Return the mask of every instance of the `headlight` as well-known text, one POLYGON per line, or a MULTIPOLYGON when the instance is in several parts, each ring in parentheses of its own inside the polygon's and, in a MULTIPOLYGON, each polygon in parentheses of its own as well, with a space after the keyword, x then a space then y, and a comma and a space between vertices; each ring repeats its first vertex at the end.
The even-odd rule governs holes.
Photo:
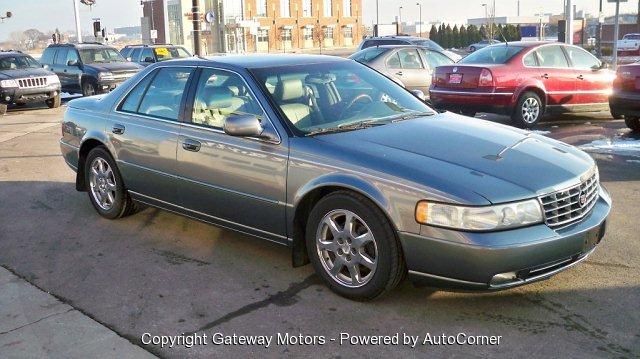
POLYGON ((491 206, 482 206, 476 207, 462 206, 422 201, 417 204, 415 216, 418 222, 424 224, 471 231, 488 231, 519 227, 542 222, 543 216, 539 202, 535 199, 524 201, 491 206))
POLYGON ((0 83, 0 87, 7 88, 11 88, 18 87, 18 84, 16 80, 10 79, 8 80, 1 80, 0 83))
POLYGON ((59 84, 60 82, 59 77, 56 75, 48 75, 50 76, 46 76, 47 84, 50 85, 55 84, 59 84))
POLYGON ((110 72, 101 72, 98 74, 98 78, 101 80, 105 80, 108 79, 113 78, 113 74, 110 72))

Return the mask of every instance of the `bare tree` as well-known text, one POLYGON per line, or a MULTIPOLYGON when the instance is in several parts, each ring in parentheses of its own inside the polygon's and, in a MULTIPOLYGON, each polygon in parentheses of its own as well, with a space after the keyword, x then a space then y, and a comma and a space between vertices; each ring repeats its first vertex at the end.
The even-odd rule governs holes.
POLYGON ((324 36, 324 30, 322 26, 321 26, 319 22, 317 22, 314 26, 312 30, 312 36, 314 43, 319 43, 320 53, 322 53, 323 44, 324 36))
POLYGON ((43 33, 36 29, 29 29, 24 31, 24 35, 26 39, 27 44, 27 48, 34 48, 36 44, 39 40, 43 34, 43 33))

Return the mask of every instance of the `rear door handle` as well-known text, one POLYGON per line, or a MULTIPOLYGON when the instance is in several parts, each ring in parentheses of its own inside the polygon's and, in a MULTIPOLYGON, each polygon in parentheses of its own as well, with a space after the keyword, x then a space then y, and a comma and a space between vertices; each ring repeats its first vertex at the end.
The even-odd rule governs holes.
POLYGON ((401 71, 397 72, 396 71, 396 75, 401 76, 403 75, 403 72, 401 71))
POLYGON ((546 73, 541 76, 542 77, 546 79, 549 79, 549 75, 546 73))
POLYGON ((120 124, 114 124, 112 128, 112 133, 117 134, 123 134, 125 131, 125 126, 120 124))
POLYGON ((183 149, 193 152, 197 152, 199 151, 201 147, 201 143, 199 141, 191 139, 187 139, 183 140, 182 145, 183 149))
POLYGON ((585 77, 581 74, 582 75, 577 76, 578 79, 583 80, 584 78, 585 77))

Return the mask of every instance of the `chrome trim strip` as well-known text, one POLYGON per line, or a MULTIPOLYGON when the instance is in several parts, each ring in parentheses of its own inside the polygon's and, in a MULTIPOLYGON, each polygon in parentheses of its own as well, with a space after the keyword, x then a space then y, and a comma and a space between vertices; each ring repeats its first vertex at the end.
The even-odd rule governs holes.
POLYGON ((514 92, 505 92, 483 93, 470 92, 460 91, 438 90, 436 90, 430 89, 429 92, 445 94, 458 94, 462 95, 483 96, 490 96, 494 95, 499 96, 512 96, 514 92))
POLYGON ((545 279, 550 277, 560 272, 568 269, 572 267, 585 260, 595 250, 596 246, 588 252, 584 254, 576 260, 562 267, 556 269, 552 271, 535 276, 524 279, 520 279, 513 282, 503 284, 493 285, 489 285, 489 289, 504 289, 522 285, 527 284, 545 279))
MULTIPOLYGON (((290 242, 293 239, 281 235, 262 230, 237 223, 190 209, 168 202, 130 190, 126 190, 135 196, 142 197, 154 201, 186 211, 222 222, 227 223, 231 226, 236 226, 263 233, 275 237, 284 239, 290 242)), ((239 232, 258 237, 278 243, 283 244, 277 241, 248 232, 244 231, 215 222, 210 222, 200 218, 191 216, 174 210, 138 199, 134 199, 152 206, 159 207, 168 211, 194 219, 239 232)))
POLYGON ((122 164, 128 165, 134 167, 151 172, 171 178, 178 180, 182 180, 190 182, 214 189, 238 195, 273 204, 284 206, 286 203, 276 200, 261 197, 237 191, 222 187, 217 186, 203 182, 199 181, 176 175, 171 174, 136 164, 121 160, 117 160, 116 162, 122 164))
POLYGON ((81 149, 79 148, 81 147, 77 146, 64 142, 61 138, 59 141, 60 144, 73 149, 77 150, 81 149))
POLYGON ((564 91, 548 91, 547 94, 608 94, 612 93, 612 90, 608 89, 606 90, 584 90, 564 91))
POLYGON ((452 282, 461 284, 465 285, 469 285, 481 287, 485 287, 489 286, 485 283, 474 282, 461 280, 452 278, 435 275, 427 273, 410 270, 409 269, 408 273, 414 275, 427 278, 440 280, 448 282, 452 282))

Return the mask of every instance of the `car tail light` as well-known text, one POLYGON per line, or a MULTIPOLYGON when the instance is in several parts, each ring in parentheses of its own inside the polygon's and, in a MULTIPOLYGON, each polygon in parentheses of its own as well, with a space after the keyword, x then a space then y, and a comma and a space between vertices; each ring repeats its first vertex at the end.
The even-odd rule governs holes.
POLYGON ((481 72, 480 77, 479 75, 478 86, 481 87, 492 87, 494 86, 494 82, 492 74, 489 70, 485 68, 481 72))
POLYGON ((433 71, 432 74, 431 82, 433 85, 437 85, 438 78, 436 74, 436 71, 433 71))

